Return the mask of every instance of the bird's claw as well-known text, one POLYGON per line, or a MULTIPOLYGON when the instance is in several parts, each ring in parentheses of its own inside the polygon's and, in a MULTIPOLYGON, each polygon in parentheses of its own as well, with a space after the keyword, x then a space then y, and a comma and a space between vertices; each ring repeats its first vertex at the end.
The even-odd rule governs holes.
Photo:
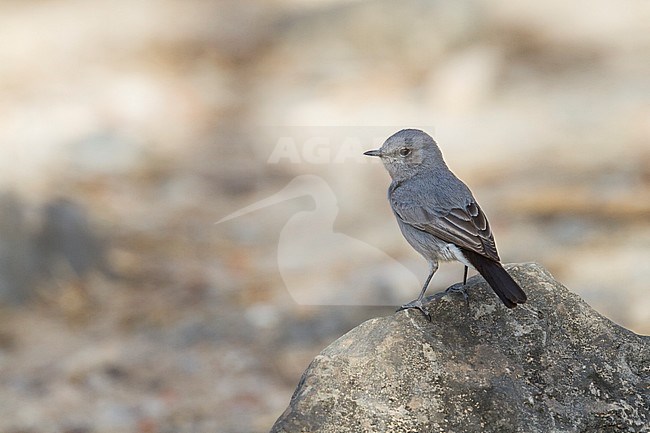
POLYGON ((465 285, 461 283, 457 283, 449 287, 443 292, 441 292, 443 296, 450 293, 461 293, 463 296, 466 306, 469 307, 469 296, 465 285))
POLYGON ((431 315, 427 308, 424 305, 421 299, 417 299, 415 300, 403 305, 395 311, 400 311, 410 309, 416 309, 420 311, 424 316, 430 323, 432 320, 431 315))
POLYGON ((436 293, 423 299, 419 298, 401 306, 401 307, 396 310, 399 311, 410 309, 416 309, 420 311, 428 321, 432 321, 431 314, 423 302, 424 299, 428 302, 439 299, 451 293, 462 293, 466 305, 469 309, 469 296, 465 285, 461 283, 457 283, 447 288, 445 291, 436 293))

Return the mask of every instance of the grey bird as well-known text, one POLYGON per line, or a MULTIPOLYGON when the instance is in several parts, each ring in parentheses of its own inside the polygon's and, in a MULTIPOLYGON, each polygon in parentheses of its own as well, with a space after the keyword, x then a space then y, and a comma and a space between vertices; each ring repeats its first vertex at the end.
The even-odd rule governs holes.
POLYGON ((472 266, 482 275, 507 308, 512 308, 526 301, 526 294, 502 266, 488 221, 468 187, 449 170, 437 145, 431 136, 418 129, 404 129, 389 137, 378 150, 366 151, 364 155, 380 157, 392 180, 388 192, 388 199, 401 231, 410 245, 428 261, 430 270, 419 296, 416 300, 404 305, 400 309, 417 308, 430 320, 430 315, 423 303, 424 296, 428 286, 441 261, 458 261, 465 265, 463 283, 466 284, 468 266, 472 266))

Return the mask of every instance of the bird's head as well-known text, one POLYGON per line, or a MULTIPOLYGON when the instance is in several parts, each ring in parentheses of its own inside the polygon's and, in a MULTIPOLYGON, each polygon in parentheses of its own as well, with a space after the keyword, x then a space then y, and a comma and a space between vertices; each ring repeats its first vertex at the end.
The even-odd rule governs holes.
POLYGON ((405 129, 396 133, 387 139, 379 149, 365 152, 364 155, 381 157, 380 158, 393 180, 401 180, 410 178, 417 174, 429 169, 442 166, 446 167, 442 154, 436 143, 431 136, 420 130, 414 129, 405 129))

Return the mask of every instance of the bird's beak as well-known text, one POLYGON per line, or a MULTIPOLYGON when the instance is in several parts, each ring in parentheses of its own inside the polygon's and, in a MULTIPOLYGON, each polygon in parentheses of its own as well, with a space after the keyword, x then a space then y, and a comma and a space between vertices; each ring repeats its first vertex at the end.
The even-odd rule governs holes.
POLYGON ((372 150, 364 152, 364 155, 370 156, 374 156, 381 157, 381 155, 382 155, 380 150, 372 150))

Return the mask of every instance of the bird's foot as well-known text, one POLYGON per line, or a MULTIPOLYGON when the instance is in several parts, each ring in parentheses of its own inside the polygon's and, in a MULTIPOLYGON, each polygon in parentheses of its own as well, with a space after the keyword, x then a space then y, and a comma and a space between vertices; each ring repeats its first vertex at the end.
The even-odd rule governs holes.
POLYGON ((430 313, 423 303, 421 299, 417 299, 403 305, 396 311, 400 311, 410 309, 416 309, 420 311, 427 319, 430 323, 432 320, 430 313))
POLYGON ((461 293, 463 296, 466 306, 469 307, 469 296, 466 285, 461 283, 457 283, 445 289, 445 293, 461 293))
POLYGON ((461 283, 457 283, 447 288, 445 291, 436 293, 431 297, 434 299, 439 299, 449 294, 454 293, 462 293, 466 306, 469 307, 469 297, 468 292, 465 285, 461 283))

